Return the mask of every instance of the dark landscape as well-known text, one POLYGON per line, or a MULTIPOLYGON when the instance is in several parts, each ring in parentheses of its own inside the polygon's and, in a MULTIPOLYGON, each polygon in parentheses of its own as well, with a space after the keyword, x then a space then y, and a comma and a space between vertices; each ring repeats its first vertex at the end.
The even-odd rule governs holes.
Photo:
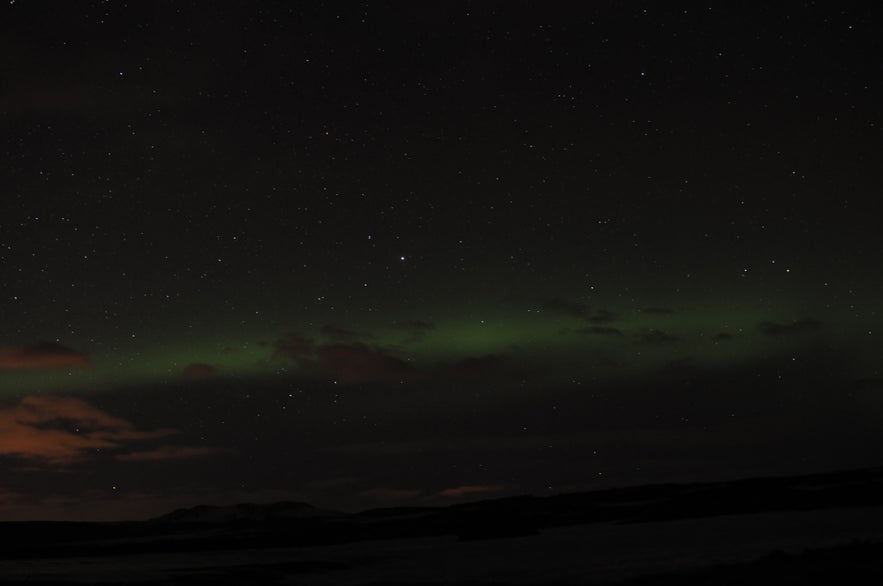
POLYGON ((883 467, 796 477, 747 479, 728 482, 639 486, 586 493, 539 497, 524 496, 479 501, 444 507, 409 507, 377 509, 351 514, 320 510, 303 503, 242 504, 225 507, 196 506, 143 522, 89 523, 41 522, 3 523, 0 534, 6 545, 2 553, 2 584, 60 584, 115 581, 148 584, 320 583, 543 584, 609 583, 640 584, 822 584, 832 580, 883 577, 883 467), (597 551, 599 536, 613 539, 597 551), (527 554, 531 571, 513 576, 522 570, 527 554), (458 572, 440 574, 453 563, 458 572), (564 539, 571 551, 558 548, 564 539))
POLYGON ((136 584, 465 585, 880 584, 883 564, 883 4, 856 0, 539 2, 532 0, 7 0, 0 13, 0 585, 136 584))

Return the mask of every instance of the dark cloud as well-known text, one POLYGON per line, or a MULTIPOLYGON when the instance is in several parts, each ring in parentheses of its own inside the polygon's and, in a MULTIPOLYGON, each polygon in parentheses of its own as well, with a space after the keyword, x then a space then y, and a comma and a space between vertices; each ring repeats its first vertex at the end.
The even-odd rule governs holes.
POLYGON ((674 313, 674 309, 663 307, 654 306, 650 307, 642 308, 641 313, 655 315, 669 315, 674 313))
POLYGON ((217 368, 211 365, 202 363, 190 363, 182 371, 182 375, 186 378, 192 380, 200 380, 212 376, 218 372, 217 368))
POLYGON ((588 306, 584 304, 576 302, 572 302, 562 299, 555 298, 544 301, 542 304, 543 309, 551 312, 578 318, 588 322, 596 324, 607 323, 617 320, 619 316, 615 313, 605 309, 590 310, 588 306))
POLYGON ((447 498, 454 498, 501 492, 505 489, 505 485, 465 485, 445 489, 438 492, 436 496, 447 498))
POLYGON ((322 368, 329 368, 343 382, 396 382, 413 380, 417 375, 415 369, 405 361, 387 354, 382 349, 361 344, 331 344, 317 349, 317 359, 315 363, 322 368))
POLYGON ((481 382, 489 380, 510 381, 522 378, 525 374, 506 356, 500 354, 467 357, 454 362, 426 366, 419 368, 396 356, 393 349, 356 342, 352 343, 333 343, 323 344, 296 334, 289 334, 276 342, 271 361, 293 361, 301 373, 311 377, 330 378, 343 383, 395 383, 425 381, 481 382))
POLYGON ((617 320, 619 316, 615 313, 605 309, 598 309, 593 313, 585 317, 586 321, 596 324, 609 323, 617 320))
POLYGON ((733 335, 725 332, 721 332, 712 337, 712 341, 729 341, 734 339, 733 335))
POLYGON ((418 375, 417 371, 406 362, 390 354, 382 348, 361 343, 340 343, 318 344, 311 340, 295 334, 290 334, 278 340, 275 345, 274 359, 285 359, 294 361, 302 372, 311 376, 330 377, 345 383, 392 382, 413 381, 418 375))
POLYGON ((469 357, 454 363, 440 367, 439 372, 435 374, 435 378, 464 382, 478 382, 490 380, 503 381, 520 377, 511 367, 506 357, 502 355, 487 355, 479 357, 469 357))
POLYGON ((474 498, 483 495, 490 495, 500 493, 506 490, 506 486, 501 484, 471 484, 467 485, 460 485, 435 491, 422 489, 406 488, 374 487, 359 492, 359 498, 373 506, 393 506, 405 504, 425 504, 436 502, 440 499, 460 499, 466 497, 474 498))
POLYGON ((666 333, 662 330, 652 329, 640 335, 641 342, 652 345, 663 345, 673 343, 679 340, 676 337, 666 333))
POLYGON ((588 307, 584 304, 576 302, 571 302, 561 299, 556 298, 547 300, 542 303, 542 309, 555 313, 581 318, 585 318, 588 312, 588 307))
POLYGON ((764 335, 771 336, 778 336, 797 335, 811 333, 815 332, 821 329, 822 325, 820 321, 810 318, 803 319, 784 324, 767 321, 762 322, 758 324, 758 328, 764 335))
POLYGON ((92 366, 91 358, 86 354, 76 351, 56 343, 45 342, 32 345, 22 346, 0 346, 0 369, 27 369, 31 370, 56 369, 88 368, 92 366))
POLYGON ((344 342, 349 342, 370 339, 374 336, 332 325, 323 325, 320 331, 323 335, 335 341, 344 342))
POLYGON ((396 322, 392 325, 395 329, 404 330, 411 330, 428 331, 436 328, 436 325, 432 322, 420 320, 411 320, 413 321, 396 322))
POLYGON ((604 326, 587 326, 589 327, 580 328, 573 331, 580 334, 601 335, 622 335, 622 331, 616 328, 604 326))
POLYGON ((226 453, 229 451, 210 447, 166 445, 157 448, 118 455, 114 458, 119 461, 136 462, 161 461, 179 461, 196 459, 226 453))
POLYGON ((312 340, 296 334, 289 334, 273 342, 274 350, 273 358, 289 358, 295 360, 296 362, 313 355, 315 344, 312 340))
POLYGON ((410 320, 412 321, 396 322, 392 325, 394 329, 403 331, 409 333, 409 337, 404 341, 407 343, 414 343, 423 339, 428 332, 436 328, 436 325, 432 322, 421 320, 410 320))

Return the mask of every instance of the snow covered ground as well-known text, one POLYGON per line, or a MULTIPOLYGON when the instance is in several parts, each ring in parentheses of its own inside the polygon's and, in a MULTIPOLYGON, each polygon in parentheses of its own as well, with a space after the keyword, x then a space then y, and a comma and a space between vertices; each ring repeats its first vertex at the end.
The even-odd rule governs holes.
POLYGON ((195 577, 265 575, 283 584, 318 585, 357 585, 381 581, 416 583, 494 582, 500 584, 579 584, 611 582, 641 575, 662 573, 717 564, 747 562, 777 550, 795 554, 806 549, 847 543, 853 540, 883 540, 883 507, 802 512, 780 512, 637 524, 596 524, 542 530, 541 535, 482 541, 458 542, 453 536, 370 541, 339 545, 247 550, 10 561, 0 561, 0 584, 57 580, 74 582, 158 583, 195 577))

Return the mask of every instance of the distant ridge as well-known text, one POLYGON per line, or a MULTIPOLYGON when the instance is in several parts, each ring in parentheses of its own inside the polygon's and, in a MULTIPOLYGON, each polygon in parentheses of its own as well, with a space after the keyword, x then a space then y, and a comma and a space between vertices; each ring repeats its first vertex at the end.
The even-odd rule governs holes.
POLYGON ((214 524, 223 524, 241 521, 251 521, 258 522, 278 520, 305 519, 314 519, 341 516, 341 513, 320 509, 306 503, 285 501, 269 504, 260 504, 244 503, 228 506, 218 506, 200 505, 189 508, 178 509, 168 514, 152 519, 152 523, 176 523, 180 524, 191 523, 214 524))
POLYGON ((883 466, 780 477, 759 477, 711 482, 649 484, 546 496, 521 495, 479 500, 444 506, 405 506, 371 509, 351 514, 316 508, 308 503, 287 501, 268 504, 243 503, 227 506, 201 505, 180 509, 153 519, 148 523, 209 524, 295 520, 316 520, 331 519, 357 523, 371 519, 399 520, 431 517, 464 518, 479 514, 528 516, 550 525, 604 521, 630 522, 773 511, 802 510, 883 505, 883 466))
POLYGON ((756 478, 719 482, 647 485, 550 496, 514 496, 436 507, 394 507, 347 514, 320 509, 306 503, 240 504, 228 506, 198 506, 177 510, 149 521, 116 523, 0 523, 0 538, 7 546, 0 553, 0 559, 41 559, 55 557, 105 556, 152 552, 210 551, 339 544, 378 539, 402 539, 432 536, 452 536, 461 541, 536 537, 550 528, 597 523, 632 524, 775 512, 842 510, 883 506, 883 467, 796 476, 756 478))

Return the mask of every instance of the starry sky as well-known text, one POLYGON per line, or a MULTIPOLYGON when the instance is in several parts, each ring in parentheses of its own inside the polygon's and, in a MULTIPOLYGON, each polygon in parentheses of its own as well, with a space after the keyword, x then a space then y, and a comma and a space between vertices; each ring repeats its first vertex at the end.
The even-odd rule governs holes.
POLYGON ((50 2, 17 0, 0 6, 0 189, 0 519, 143 519, 180 506, 299 500, 334 509, 437 504, 517 494, 543 495, 624 485, 822 471, 880 464, 883 448, 883 309, 883 165, 880 13, 861 2, 610 2, 572 3, 490 2, 50 2))

